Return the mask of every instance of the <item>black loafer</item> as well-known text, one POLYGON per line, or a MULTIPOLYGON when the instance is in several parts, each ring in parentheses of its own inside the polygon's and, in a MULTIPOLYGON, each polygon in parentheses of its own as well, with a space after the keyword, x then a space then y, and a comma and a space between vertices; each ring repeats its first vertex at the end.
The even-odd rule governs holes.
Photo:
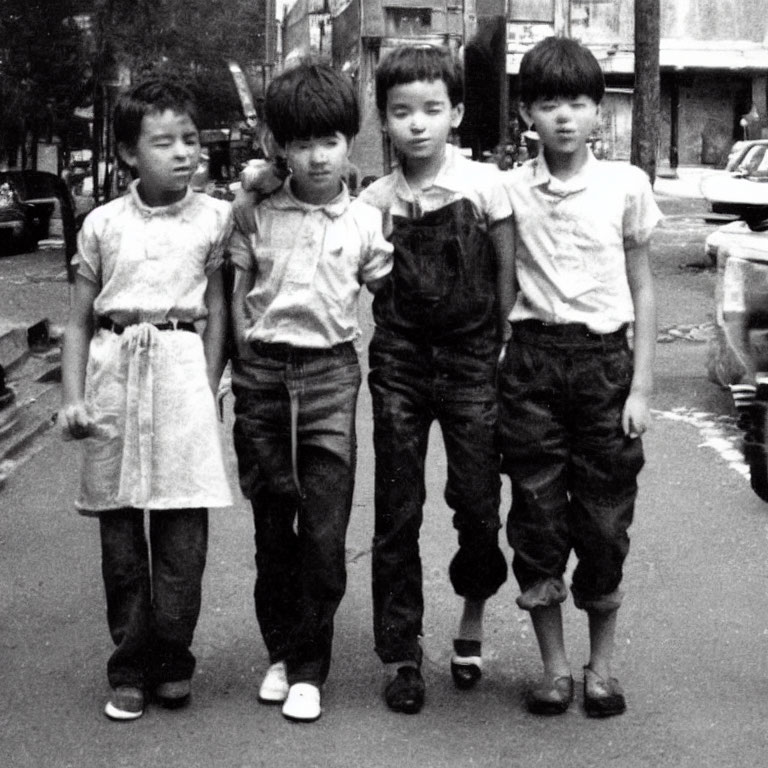
POLYGON ((453 642, 455 652, 452 658, 450 667, 453 680, 456 687, 461 690, 468 690, 474 687, 482 675, 481 643, 477 641, 471 641, 458 639, 453 642))
POLYGON ((616 678, 611 677, 606 680, 595 673, 589 666, 584 666, 584 706, 586 714, 590 717, 602 718, 620 715, 626 711, 626 700, 622 689, 616 678))
POLYGON ((162 706, 168 709, 177 709, 185 706, 189 701, 191 693, 191 682, 188 678, 183 680, 162 683, 157 686, 155 690, 155 700, 162 706))
POLYGON ((415 714, 419 712, 424 704, 425 694, 425 684, 419 668, 412 666, 404 666, 399 668, 396 675, 387 685, 385 691, 385 700, 389 708, 395 711, 410 714, 415 714))
POLYGON ((542 715, 556 715, 565 713, 574 699, 574 682, 572 676, 566 675, 546 681, 528 691, 526 703, 528 711, 533 714, 542 715))

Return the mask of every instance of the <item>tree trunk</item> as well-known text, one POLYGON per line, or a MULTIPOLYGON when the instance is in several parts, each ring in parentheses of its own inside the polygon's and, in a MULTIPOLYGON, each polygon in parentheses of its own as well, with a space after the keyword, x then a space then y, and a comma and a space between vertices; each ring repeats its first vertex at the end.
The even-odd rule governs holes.
POLYGON ((659 56, 660 22, 660 0, 635 0, 634 8, 635 26, 634 36, 635 42, 635 83, 633 101, 631 162, 644 170, 648 175, 652 184, 655 180, 659 139, 660 99, 659 56))

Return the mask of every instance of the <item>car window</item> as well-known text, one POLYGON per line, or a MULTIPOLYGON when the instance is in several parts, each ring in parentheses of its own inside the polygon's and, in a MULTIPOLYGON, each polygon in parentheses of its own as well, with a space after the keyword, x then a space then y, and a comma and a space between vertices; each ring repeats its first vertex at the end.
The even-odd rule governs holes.
POLYGON ((766 145, 756 145, 751 147, 747 150, 735 169, 741 173, 750 177, 761 176, 768 177, 768 155, 766 151, 768 148, 766 145))

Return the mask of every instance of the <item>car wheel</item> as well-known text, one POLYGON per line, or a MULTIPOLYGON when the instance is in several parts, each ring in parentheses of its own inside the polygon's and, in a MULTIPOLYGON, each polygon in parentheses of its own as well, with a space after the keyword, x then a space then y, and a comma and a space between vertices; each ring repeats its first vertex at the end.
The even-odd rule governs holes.
POLYGON ((751 421, 750 428, 744 439, 744 456, 750 470, 750 483, 753 490, 762 500, 768 502, 768 451, 766 447, 766 439, 768 435, 768 403, 757 401, 751 407, 751 421))

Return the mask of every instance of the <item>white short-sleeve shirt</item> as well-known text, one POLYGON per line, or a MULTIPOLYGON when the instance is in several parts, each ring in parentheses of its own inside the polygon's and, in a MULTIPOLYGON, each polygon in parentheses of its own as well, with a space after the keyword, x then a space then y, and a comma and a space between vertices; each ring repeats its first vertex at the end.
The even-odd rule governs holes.
POLYGON ((208 276, 222 265, 224 252, 231 230, 231 207, 229 203, 189 189, 181 201, 168 206, 150 207, 144 203, 138 193, 136 180, 130 185, 128 193, 95 209, 86 217, 78 239, 78 252, 73 260, 80 275, 101 286, 93 307, 96 314, 108 316, 115 322, 125 325, 138 322, 161 322, 171 319, 191 322, 208 316, 204 299, 208 276))
MULTIPOLYGON (((358 318, 358 302, 361 285, 385 277, 392 269, 392 246, 383 238, 381 212, 358 200, 351 201, 346 186, 334 200, 324 205, 313 205, 299 200, 291 193, 289 177, 281 189, 254 207, 248 214, 249 231, 237 224, 230 242, 231 260, 237 268, 255 271, 254 285, 246 299, 247 328, 244 340, 286 344, 310 348, 326 348, 357 339, 360 334, 358 318)), ((242 222, 243 217, 238 214, 235 222, 242 222)))
POLYGON ((519 288, 518 297, 510 315, 511 322, 534 318, 549 323, 584 323, 595 333, 611 333, 635 318, 627 276, 626 260, 628 249, 647 243, 662 215, 655 201, 648 178, 641 169, 625 163, 598 161, 590 152, 586 163, 579 173, 565 182, 552 176, 542 155, 505 174, 505 184, 514 213, 516 229, 516 275, 519 288))

